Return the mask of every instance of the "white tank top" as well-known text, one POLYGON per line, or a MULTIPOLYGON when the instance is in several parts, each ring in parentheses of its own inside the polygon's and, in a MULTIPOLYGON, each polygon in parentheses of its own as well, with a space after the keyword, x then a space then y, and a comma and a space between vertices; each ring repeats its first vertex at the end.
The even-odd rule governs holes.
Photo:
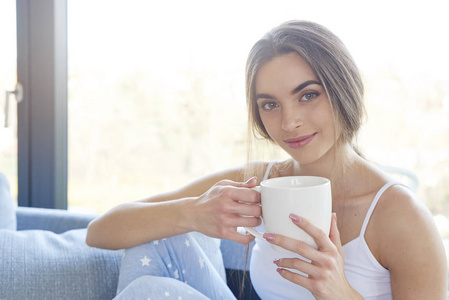
MULTIPOLYGON (((349 283, 353 288, 367 300, 391 300, 392 296, 389 270, 385 269, 376 259, 371 252, 364 238, 365 232, 371 216, 381 196, 390 186, 402 183, 396 182, 389 182, 381 188, 374 198, 365 218, 359 236, 343 246, 345 257, 344 267, 346 276, 349 283)), ((252 283, 257 293, 261 299, 300 299, 302 300, 315 299, 308 290, 281 277, 276 271, 277 266, 273 264, 273 260, 281 258, 294 257, 304 258, 296 254, 288 254, 274 250, 269 243, 264 240, 256 238, 251 257, 250 274, 252 283)), ((273 163, 270 163, 265 174, 264 179, 268 178, 273 163)), ((263 222, 256 230, 263 232, 265 231, 263 222)))

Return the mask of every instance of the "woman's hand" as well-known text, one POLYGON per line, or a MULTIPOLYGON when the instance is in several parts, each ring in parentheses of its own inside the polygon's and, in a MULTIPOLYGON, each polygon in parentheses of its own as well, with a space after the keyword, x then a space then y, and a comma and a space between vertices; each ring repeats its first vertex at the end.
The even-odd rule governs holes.
POLYGON ((239 243, 246 244, 254 240, 254 236, 242 234, 237 232, 237 227, 253 227, 261 224, 261 220, 260 193, 251 189, 256 185, 257 179, 254 177, 244 183, 236 182, 228 180, 224 180, 219 182, 213 186, 205 193, 193 201, 192 209, 189 213, 194 217, 191 221, 195 230, 203 233, 209 236, 219 238, 231 240, 239 243))
POLYGON ((310 263, 297 258, 285 258, 273 261, 278 266, 277 270, 282 277, 309 290, 313 294, 316 299, 364 299, 348 284, 344 271, 344 254, 340 239, 340 235, 337 226, 336 215, 332 214, 330 233, 328 237, 321 229, 304 219, 292 214, 290 217, 295 224, 313 237, 318 246, 318 250, 300 241, 285 237, 280 235, 268 234, 264 234, 264 238, 269 242, 296 253, 311 261, 310 263), (308 274, 308 277, 289 271, 288 269, 295 269, 304 273, 308 274))

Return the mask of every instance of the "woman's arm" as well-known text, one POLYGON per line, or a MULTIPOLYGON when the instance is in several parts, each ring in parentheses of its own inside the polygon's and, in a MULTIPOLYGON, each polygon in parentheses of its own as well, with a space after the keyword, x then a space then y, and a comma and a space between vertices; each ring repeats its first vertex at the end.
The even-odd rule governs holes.
POLYGON ((430 213, 418 199, 404 187, 396 186, 386 191, 385 200, 381 207, 381 213, 375 224, 381 224, 378 231, 382 236, 378 236, 380 244, 381 264, 390 270, 392 289, 394 299, 436 299, 447 300, 447 261, 441 238, 437 230, 430 213))
POLYGON ((253 236, 241 234, 236 231, 237 226, 257 226, 260 222, 261 209, 259 205, 252 205, 260 203, 260 194, 250 189, 258 183, 255 178, 247 182, 242 182, 242 168, 229 170, 202 178, 183 188, 172 192, 159 195, 140 201, 122 204, 112 209, 108 212, 90 223, 88 227, 86 242, 90 246, 109 249, 119 249, 132 247, 151 241, 192 231, 198 231, 213 237, 230 239, 242 243, 248 243, 254 240, 253 236))

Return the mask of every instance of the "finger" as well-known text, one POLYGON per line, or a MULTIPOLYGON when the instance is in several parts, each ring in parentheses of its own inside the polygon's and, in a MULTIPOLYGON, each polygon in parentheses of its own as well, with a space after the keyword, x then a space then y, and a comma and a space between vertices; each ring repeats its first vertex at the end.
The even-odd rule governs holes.
POLYGON ((227 236, 225 238, 232 241, 242 244, 248 244, 254 241, 255 237, 249 234, 242 234, 238 232, 236 228, 233 229, 235 230, 231 230, 227 236))
POLYGON ((307 289, 307 290, 311 290, 311 279, 305 276, 295 273, 292 272, 286 269, 280 268, 278 268, 277 271, 282 277, 289 281, 293 283, 301 286, 307 289))
POLYGON ((243 187, 251 188, 256 186, 257 184, 257 177, 255 176, 253 176, 245 182, 238 182, 230 180, 227 180, 227 179, 219 181, 216 185, 226 186, 243 187))
POLYGON ((235 203, 237 204, 230 207, 230 212, 236 214, 243 216, 249 216, 260 217, 262 213, 262 209, 260 205, 256 204, 239 203, 235 203))
POLYGON ((235 232, 237 227, 256 227, 260 225, 262 221, 260 217, 244 217, 236 215, 223 215, 219 216, 215 219, 215 223, 220 225, 218 230, 220 237, 227 238, 228 235, 235 232))
POLYGON ((259 192, 256 191, 246 187, 230 187, 227 189, 227 193, 228 197, 229 197, 235 201, 242 203, 260 204, 261 200, 261 196, 259 192))
POLYGON ((236 182, 229 180, 223 180, 215 184, 216 189, 215 187, 214 191, 222 196, 228 197, 234 201, 238 202, 247 203, 255 203, 260 204, 260 193, 256 191, 251 189, 251 188, 255 186, 257 182, 257 178, 252 176, 248 181, 244 183, 240 182, 236 182))
POLYGON ((343 256, 344 254, 341 242, 340 235, 337 224, 337 218, 336 213, 332 213, 332 216, 331 225, 329 237, 332 242, 337 248, 339 253, 343 256))
POLYGON ((318 246, 318 249, 323 250, 333 248, 332 242, 331 244, 329 237, 322 229, 310 222, 306 219, 298 216, 294 214, 290 214, 290 216, 289 216, 293 222, 295 224, 303 230, 313 238, 318 246))
POLYGON ((256 186, 257 184, 257 176, 254 176, 252 177, 245 182, 243 186, 248 188, 252 188, 256 186))
POLYGON ((281 235, 266 233, 262 236, 270 243, 279 246, 285 249, 298 254, 307 259, 311 261, 318 261, 320 255, 319 251, 305 243, 301 241, 297 240, 281 235))
POLYGON ((231 223, 233 227, 256 227, 260 225, 262 221, 261 222, 261 218, 255 217, 239 217, 232 220, 231 223))
POLYGON ((314 265, 307 261, 303 260, 299 258, 285 258, 281 259, 278 259, 272 262, 275 264, 280 268, 284 268, 297 270, 310 276, 315 277, 319 274, 320 270, 314 265))

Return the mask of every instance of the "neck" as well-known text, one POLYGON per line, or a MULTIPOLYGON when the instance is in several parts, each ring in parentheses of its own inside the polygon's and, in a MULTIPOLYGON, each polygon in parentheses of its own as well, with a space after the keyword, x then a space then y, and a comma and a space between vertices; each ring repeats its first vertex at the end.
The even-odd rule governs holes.
POLYGON ((347 144, 341 145, 341 151, 334 147, 321 158, 319 160, 309 164, 302 164, 300 165, 296 162, 294 162, 295 166, 295 173, 299 174, 299 175, 316 176, 324 177, 330 179, 332 184, 332 189, 335 191, 339 191, 344 189, 345 176, 348 170, 362 158, 354 151, 352 147, 347 144))

